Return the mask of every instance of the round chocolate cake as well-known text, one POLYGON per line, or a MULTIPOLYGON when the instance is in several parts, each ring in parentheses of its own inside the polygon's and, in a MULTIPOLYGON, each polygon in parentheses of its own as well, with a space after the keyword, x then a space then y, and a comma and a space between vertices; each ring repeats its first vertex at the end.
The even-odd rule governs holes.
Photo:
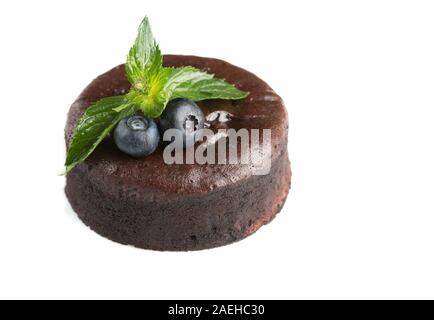
MULTIPOLYGON (((191 56, 165 55, 164 66, 193 66, 211 73, 250 93, 247 98, 240 100, 205 100, 198 103, 206 117, 206 126, 217 134, 219 129, 271 129, 271 166, 268 174, 256 175, 251 164, 166 164, 163 159, 164 145, 160 145, 155 152, 144 158, 133 158, 121 152, 109 137, 102 142, 88 159, 67 173, 66 194, 72 207, 84 223, 101 235, 117 242, 147 249, 175 251, 197 250, 221 246, 245 238, 272 220, 280 210, 287 196, 290 186, 291 174, 287 151, 287 140, 288 122, 286 110, 280 97, 263 81, 251 73, 221 60, 191 56)), ((78 119, 91 104, 104 97, 125 94, 130 88, 123 64, 100 76, 87 86, 70 108, 65 131, 66 145, 70 145, 73 131, 78 119)))

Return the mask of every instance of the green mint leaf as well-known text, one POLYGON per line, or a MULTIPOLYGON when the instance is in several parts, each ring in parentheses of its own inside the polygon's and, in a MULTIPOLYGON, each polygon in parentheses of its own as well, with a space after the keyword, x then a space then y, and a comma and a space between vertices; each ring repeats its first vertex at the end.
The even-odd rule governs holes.
POLYGON ((114 96, 112 97, 104 98, 89 107, 80 118, 74 130, 72 141, 68 149, 66 160, 65 162, 66 172, 68 172, 79 163, 85 160, 94 150, 97 146, 110 132, 121 119, 132 114, 139 108, 133 104, 128 104, 125 96, 114 96), (126 105, 119 113, 113 109, 115 108, 126 105))
POLYGON ((159 117, 164 109, 168 101, 167 98, 167 90, 165 90, 165 85, 173 69, 167 68, 162 68, 152 75, 150 75, 147 86, 148 89, 146 93, 144 93, 140 90, 135 89, 131 89, 127 96, 127 100, 128 102, 139 106, 144 115, 148 117, 155 118, 159 117))
POLYGON ((162 54, 155 40, 147 17, 145 17, 139 27, 137 37, 128 54, 126 65, 126 71, 128 79, 135 89, 147 92, 148 90, 149 81, 153 75, 155 75, 161 67, 162 63, 162 54))
POLYGON ((170 95, 170 99, 179 98, 187 98, 196 101, 208 99, 242 99, 249 95, 248 92, 240 90, 233 85, 221 79, 214 78, 214 75, 213 75, 192 67, 184 67, 180 68, 175 68, 169 77, 165 88, 170 95))
POLYGON ((241 99, 246 97, 249 93, 238 89, 234 86, 221 79, 217 79, 212 75, 190 66, 178 68, 160 68, 156 73, 149 76, 147 86, 148 90, 145 94, 141 90, 133 89, 128 93, 127 98, 129 102, 138 105, 145 116, 156 118, 160 116, 169 101, 176 98, 187 98, 196 101, 208 99, 241 99))

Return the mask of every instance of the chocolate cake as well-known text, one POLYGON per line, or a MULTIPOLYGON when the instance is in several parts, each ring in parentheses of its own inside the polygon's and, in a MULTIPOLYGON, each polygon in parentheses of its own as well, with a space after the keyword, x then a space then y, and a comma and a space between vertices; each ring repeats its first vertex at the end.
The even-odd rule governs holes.
MULTIPOLYGON (((147 249, 174 251, 198 250, 225 245, 244 238, 272 220, 282 207, 290 187, 291 174, 287 151, 287 138, 288 122, 286 110, 280 97, 263 81, 251 73, 221 60, 191 56, 165 55, 164 66, 193 66, 211 73, 251 93, 247 98, 240 100, 205 100, 198 103, 207 119, 206 125, 215 132, 222 128, 271 129, 271 171, 265 175, 255 175, 252 166, 244 164, 176 164, 168 165, 163 160, 164 145, 160 145, 155 152, 144 158, 132 158, 117 149, 111 137, 106 138, 85 161, 78 165, 67 174, 66 193, 72 207, 84 223, 101 235, 117 242, 147 249)), ((87 86, 70 108, 65 131, 66 145, 70 145, 74 128, 79 118, 92 103, 104 97, 125 94, 130 88, 123 64, 98 77, 87 86)))

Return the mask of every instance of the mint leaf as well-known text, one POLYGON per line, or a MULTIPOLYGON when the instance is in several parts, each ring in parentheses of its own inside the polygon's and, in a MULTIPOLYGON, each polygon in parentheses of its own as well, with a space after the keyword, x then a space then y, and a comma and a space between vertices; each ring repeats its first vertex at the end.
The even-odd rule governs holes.
POLYGON ((214 78, 214 75, 213 75, 192 67, 183 67, 174 69, 167 82, 165 88, 168 92, 170 96, 170 99, 179 98, 185 98, 197 101, 208 99, 241 99, 246 97, 249 93, 241 90, 221 79, 214 78))
POLYGON ((178 68, 166 68, 162 67, 156 74, 150 76, 148 83, 148 91, 146 95, 142 94, 139 90, 132 89, 127 97, 130 102, 139 105, 145 116, 156 118, 160 116, 169 101, 176 98, 187 98, 196 101, 208 99, 241 99, 246 97, 249 93, 238 89, 234 86, 221 79, 217 79, 212 75, 190 66, 178 68))
POLYGON ((113 109, 128 103, 125 96, 114 96, 112 97, 104 98, 89 107, 80 118, 74 130, 73 138, 69 147, 65 163, 66 171, 65 173, 68 172, 79 163, 85 160, 94 150, 97 146, 110 132, 113 128, 121 119, 134 113, 139 108, 132 104, 128 104, 122 111, 118 112, 113 109))
POLYGON ((135 89, 131 89, 127 96, 127 100, 131 103, 139 106, 144 115, 148 117, 155 118, 159 117, 164 109, 168 101, 166 98, 166 92, 164 87, 166 83, 171 72, 171 69, 167 68, 161 68, 155 73, 149 76, 149 79, 147 85, 147 93, 145 94, 140 90, 135 89))
POLYGON ((128 54, 126 65, 126 71, 128 79, 134 88, 147 92, 150 78, 157 73, 162 64, 162 54, 155 40, 147 17, 145 17, 139 27, 137 37, 128 54))

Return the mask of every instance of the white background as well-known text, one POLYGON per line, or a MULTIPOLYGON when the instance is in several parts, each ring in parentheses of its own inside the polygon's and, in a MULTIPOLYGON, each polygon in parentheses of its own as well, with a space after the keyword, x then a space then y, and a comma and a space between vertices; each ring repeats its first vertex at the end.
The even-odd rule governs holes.
POLYGON ((4 1, 0 2, 1 173, 0 226, 0 298, 142 298, 146 299, 233 298, 434 298, 434 146, 434 5, 432 1, 151 1, 4 1), (79 93, 95 76, 124 61, 143 15, 148 15, 163 52, 201 55, 221 58, 252 71, 269 83, 285 100, 290 117, 289 149, 293 167, 293 188, 281 214, 269 225, 244 241, 218 249, 187 253, 164 253, 140 250, 116 244, 99 236, 84 226, 71 210, 64 196, 64 177, 57 176, 63 169, 64 153, 63 130, 68 108, 79 93))

